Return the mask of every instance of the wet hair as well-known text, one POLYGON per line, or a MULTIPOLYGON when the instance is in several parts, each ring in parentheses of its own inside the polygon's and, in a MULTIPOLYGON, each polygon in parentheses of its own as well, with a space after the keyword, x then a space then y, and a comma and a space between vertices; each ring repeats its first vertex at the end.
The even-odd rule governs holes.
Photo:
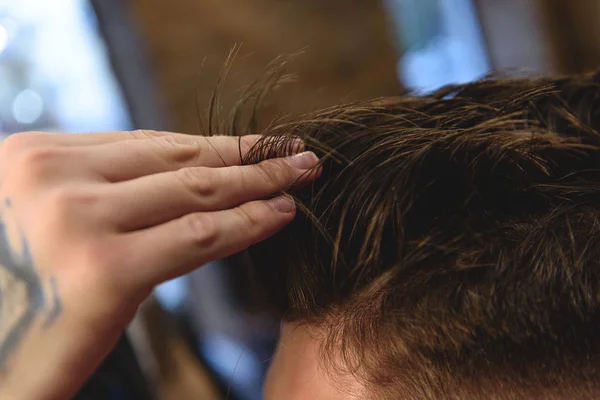
POLYGON ((292 138, 303 137, 307 148, 321 157, 322 175, 315 183, 292 192, 299 207, 296 219, 280 233, 249 249, 256 277, 271 308, 285 321, 316 327, 323 337, 322 359, 333 369, 349 371, 362 380, 376 398, 438 399, 443 398, 590 398, 597 391, 600 338, 600 72, 586 75, 530 78, 491 77, 473 83, 451 86, 422 97, 405 96, 337 106, 294 121, 264 129, 265 138, 243 160, 247 165, 286 152, 292 138))

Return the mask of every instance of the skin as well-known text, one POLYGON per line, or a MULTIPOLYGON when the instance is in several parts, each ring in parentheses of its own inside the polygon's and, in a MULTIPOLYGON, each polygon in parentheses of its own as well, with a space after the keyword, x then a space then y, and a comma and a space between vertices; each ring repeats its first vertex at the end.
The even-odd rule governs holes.
POLYGON ((295 205, 283 195, 264 201, 292 184, 313 179, 316 173, 307 173, 318 161, 313 153, 303 153, 291 158, 267 160, 257 165, 241 166, 239 148, 246 152, 258 137, 250 136, 239 138, 218 137, 204 138, 164 132, 135 131, 94 133, 83 135, 24 133, 9 137, 0 148, 0 399, 67 399, 73 396, 113 347, 141 303, 157 284, 190 271, 207 262, 235 253, 277 232, 295 217, 295 205))
POLYGON ((322 334, 315 328, 305 325, 289 323, 282 323, 279 345, 271 362, 264 388, 264 400, 271 400, 283 399, 290 400, 355 400, 371 398, 365 388, 349 373, 345 374, 340 371, 335 372, 335 376, 323 365, 321 351, 322 342, 319 338, 322 334))

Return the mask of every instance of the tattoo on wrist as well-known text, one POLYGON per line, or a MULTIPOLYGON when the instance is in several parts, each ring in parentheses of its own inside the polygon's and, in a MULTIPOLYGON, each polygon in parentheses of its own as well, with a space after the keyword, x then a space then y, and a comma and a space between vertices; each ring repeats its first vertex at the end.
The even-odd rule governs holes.
POLYGON ((28 239, 23 232, 19 231, 20 248, 16 249, 11 244, 8 237, 6 222, 12 211, 13 204, 8 197, 0 207, 0 373, 5 369, 10 355, 16 350, 33 327, 37 317, 44 315, 43 329, 49 327, 60 316, 62 309, 57 282, 54 277, 45 278, 41 276, 35 264, 30 251, 28 239))

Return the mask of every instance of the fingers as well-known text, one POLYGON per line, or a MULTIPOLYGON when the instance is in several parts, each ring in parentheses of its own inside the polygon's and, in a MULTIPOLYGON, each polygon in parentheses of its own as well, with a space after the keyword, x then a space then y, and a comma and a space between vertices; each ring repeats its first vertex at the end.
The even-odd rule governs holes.
POLYGON ((79 133, 59 133, 37 132, 25 132, 9 136, 8 140, 26 144, 30 147, 45 146, 82 146, 97 145, 127 140, 135 140, 152 139, 167 136, 191 136, 182 134, 163 131, 143 130, 138 130, 134 131, 117 131, 101 132, 79 133))
POLYGON ((166 131, 145 130, 139 129, 141 130, 125 131, 93 132, 74 134, 57 134, 53 139, 62 145, 73 146, 85 146, 106 144, 130 140, 140 140, 155 139, 167 136, 188 137, 199 137, 196 136, 166 131))
POLYGON ((62 159, 62 165, 69 165, 69 171, 77 173, 91 173, 106 180, 113 181, 125 180, 149 174, 178 169, 187 166, 214 166, 239 165, 242 158, 261 136, 253 135, 238 137, 217 136, 213 137, 202 137, 165 132, 145 131, 133 131, 131 132, 111 132, 80 134, 55 134, 32 132, 13 135, 3 141, 0 147, 0 171, 5 169, 24 154, 34 152, 61 152, 69 156, 69 161, 62 159))
POLYGON ((256 135, 237 137, 198 137, 170 135, 153 139, 137 140, 130 140, 95 146, 86 148, 82 156, 85 160, 86 165, 109 181, 114 182, 132 179, 142 176, 177 170, 186 167, 224 167, 234 165, 240 165, 242 159, 251 146, 255 144, 260 136, 256 135))
POLYGON ((129 259, 127 264, 139 266, 139 268, 128 271, 127 279, 131 282, 142 282, 147 285, 153 285, 186 273, 210 261, 231 255, 269 237, 291 222, 295 215, 295 207, 293 202, 288 196, 280 196, 270 200, 253 201, 232 209, 208 213, 193 213, 155 227, 127 234, 123 240, 129 259))
MULTIPOLYGON (((25 152, 30 152, 35 150, 62 151, 71 156, 71 163, 77 163, 77 168, 70 168, 71 173, 92 173, 96 177, 112 182, 116 182, 192 166, 217 167, 240 165, 250 148, 256 144, 261 136, 257 135, 250 135, 239 137, 230 137, 222 136, 204 137, 165 132, 149 131, 123 131, 82 134, 55 134, 32 132, 14 135, 5 140, 0 147, 0 171, 5 169, 6 164, 10 165, 12 160, 25 152)), ((285 150, 294 153, 302 150, 304 144, 299 140, 285 150)))
POLYGON ((320 171, 310 171, 318 162, 318 158, 311 151, 282 159, 270 159, 254 165, 225 168, 187 168, 172 172, 148 176, 112 185, 110 189, 109 203, 114 205, 108 218, 112 219, 120 231, 130 231, 162 223, 189 213, 204 211, 218 211, 238 206, 246 202, 264 198, 290 188, 293 185, 300 185, 314 179, 320 171))

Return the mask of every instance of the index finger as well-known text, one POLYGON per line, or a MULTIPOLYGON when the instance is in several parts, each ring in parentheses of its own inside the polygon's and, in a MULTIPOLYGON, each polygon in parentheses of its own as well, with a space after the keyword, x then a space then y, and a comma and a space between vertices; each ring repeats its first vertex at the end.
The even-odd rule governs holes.
MULTIPOLYGON (((118 182, 163 172, 174 171, 187 167, 207 167, 214 168, 241 165, 246 154, 261 139, 260 135, 237 136, 219 136, 199 138, 184 138, 172 136, 168 136, 144 140, 129 140, 96 146, 86 147, 80 156, 85 160, 85 164, 111 182, 118 182)), ((282 152, 296 152, 304 146, 299 142, 295 142, 294 146, 282 152)))
MULTIPOLYGON (((107 144, 135 140, 139 140, 158 139, 166 137, 172 137, 174 141, 192 144, 207 140, 207 138, 221 137, 223 136, 207 136, 181 133, 166 131, 161 131, 138 129, 140 130, 122 131, 115 131, 76 133, 24 132, 30 138, 32 143, 37 142, 44 145, 77 146, 90 146, 107 144)), ((257 135, 248 135, 252 137, 257 135)))

